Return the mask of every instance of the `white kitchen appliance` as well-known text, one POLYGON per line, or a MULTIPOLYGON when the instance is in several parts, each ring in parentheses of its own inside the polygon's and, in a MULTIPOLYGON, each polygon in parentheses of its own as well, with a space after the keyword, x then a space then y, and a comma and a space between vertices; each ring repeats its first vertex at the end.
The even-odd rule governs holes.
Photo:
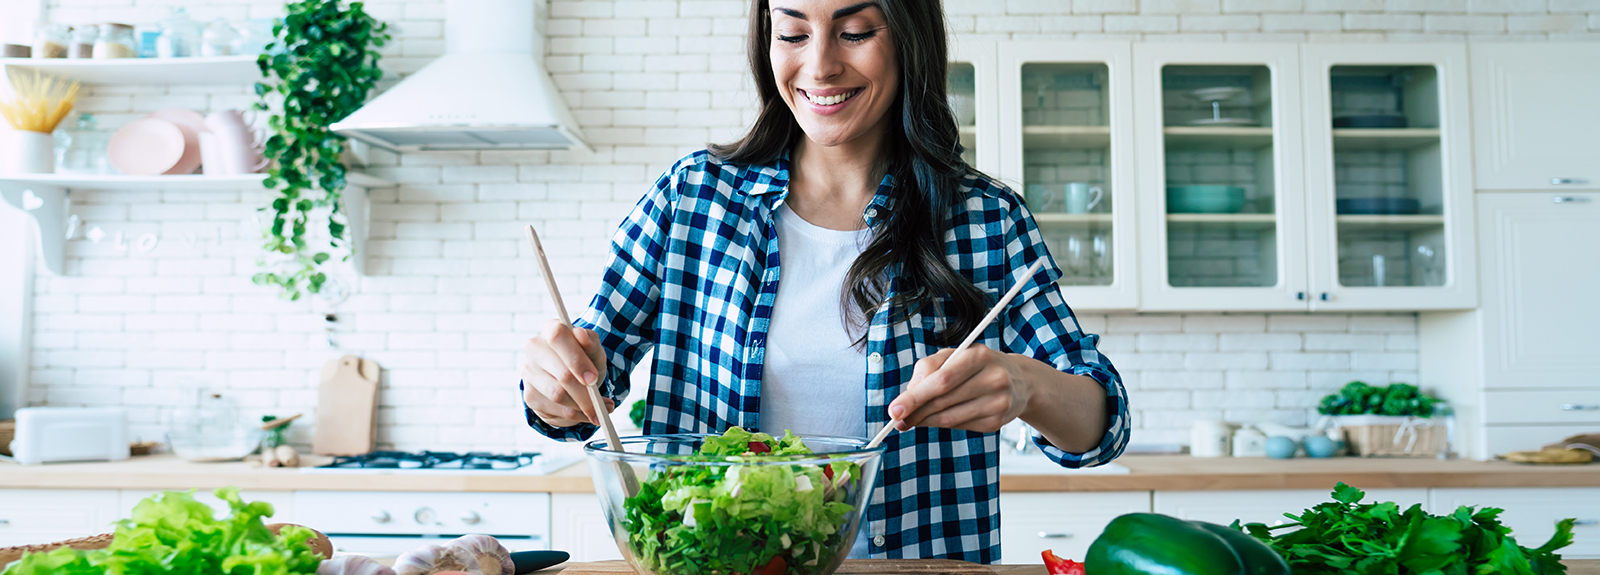
POLYGON ((53 407, 20 408, 15 412, 16 424, 16 435, 10 446, 13 456, 19 463, 28 464, 73 461, 115 461, 129 458, 127 410, 120 408, 53 407))
POLYGON ((439 544, 469 533, 492 535, 511 551, 547 550, 550 542, 550 495, 546 493, 297 491, 294 495, 295 522, 314 526, 330 538, 336 552, 382 557, 393 557, 424 545, 439 544))
POLYGON ((544 37, 537 29, 535 9, 545 3, 525 0, 450 0, 446 1, 445 54, 330 127, 336 132, 394 151, 496 149, 588 149, 580 128, 543 64, 544 37))

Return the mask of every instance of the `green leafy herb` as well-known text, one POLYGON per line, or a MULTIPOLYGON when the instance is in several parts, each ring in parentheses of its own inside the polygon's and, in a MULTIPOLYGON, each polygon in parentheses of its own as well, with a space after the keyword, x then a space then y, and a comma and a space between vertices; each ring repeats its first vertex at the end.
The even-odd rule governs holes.
MULTIPOLYGON (((701 574, 809 572, 830 561, 840 544, 846 516, 855 508, 844 501, 850 491, 859 487, 860 466, 840 460, 828 465, 672 466, 642 484, 638 494, 625 500, 625 524, 635 556, 651 571, 676 575, 701 574)), ((718 461, 813 453, 799 438, 788 432, 782 439, 733 427, 720 437, 708 437, 697 454, 718 461), (751 443, 763 443, 770 452, 754 456, 751 443)))
MULTIPOLYGON (((1414 575, 1554 575, 1566 572, 1555 551, 1572 543, 1573 518, 1557 522, 1555 535, 1546 544, 1534 549, 1519 546, 1498 518, 1502 509, 1461 506, 1449 515, 1433 516, 1414 505, 1402 511, 1394 502, 1361 504, 1365 493, 1340 482, 1333 493, 1334 501, 1317 505, 1299 515, 1284 514, 1294 522, 1270 527, 1256 522, 1242 526, 1252 535, 1268 544, 1288 562, 1294 574, 1414 575), (1300 528, 1276 536, 1272 532, 1296 527, 1300 528)), ((1241 528, 1236 520, 1232 527, 1241 528)))
POLYGON ((346 185, 346 171, 341 159, 346 141, 328 127, 358 109, 381 77, 378 49, 388 42, 387 25, 366 14, 361 1, 343 7, 339 0, 290 0, 286 6, 287 15, 273 26, 276 40, 256 62, 267 82, 256 83, 257 110, 278 110, 268 121, 271 134, 264 146, 265 156, 274 161, 265 184, 280 194, 270 204, 274 219, 265 234, 265 255, 258 264, 267 270, 253 275, 253 283, 278 286, 284 298, 296 301, 306 293, 318 293, 328 278, 322 267, 331 257, 327 250, 345 243, 346 222, 340 211, 340 196, 346 185), (329 208, 327 247, 313 246, 308 237, 308 223, 313 210, 329 208))
POLYGON ((132 517, 118 523, 112 543, 106 549, 85 551, 62 547, 47 553, 29 553, 5 570, 3 575, 150 575, 172 573, 235 575, 271 575, 314 574, 321 561, 307 542, 313 532, 299 526, 286 526, 276 535, 267 529, 261 518, 273 515, 273 506, 264 502, 245 503, 235 487, 218 488, 215 495, 229 504, 232 515, 218 520, 212 507, 195 500, 190 492, 163 492, 140 502, 133 510, 132 517))
POLYGON ((1361 415, 1365 414, 1428 417, 1432 415, 1439 400, 1424 395, 1416 386, 1400 383, 1384 386, 1372 386, 1360 381, 1352 381, 1338 391, 1323 398, 1318 407, 1318 412, 1324 415, 1361 415))

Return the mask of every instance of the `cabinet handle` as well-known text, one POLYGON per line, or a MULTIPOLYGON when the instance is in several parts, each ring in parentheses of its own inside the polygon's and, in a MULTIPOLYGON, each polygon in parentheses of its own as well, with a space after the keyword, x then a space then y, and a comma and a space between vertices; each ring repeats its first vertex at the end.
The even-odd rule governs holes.
POLYGON ((1063 539, 1072 537, 1072 533, 1062 532, 1039 532, 1038 534, 1039 538, 1046 539, 1063 539))
POLYGON ((393 519, 387 511, 379 511, 379 512, 371 516, 371 519, 378 524, 387 524, 393 519))
POLYGON ((1574 526, 1589 526, 1600 525, 1600 519, 1584 519, 1574 521, 1574 526))
POLYGON ((1321 301, 1328 301, 1331 299, 1330 294, 1326 292, 1322 292, 1319 297, 1321 301))
POLYGON ((0 518, 0 525, 9 525, 10 523, 9 519, 0 518))
POLYGON ((1557 204, 1566 203, 1585 203, 1589 201, 1589 198, 1585 197, 1565 196, 1557 196, 1552 198, 1552 202, 1557 204))
POLYGON ((477 525, 482 521, 481 516, 475 512, 470 511, 460 519, 464 524, 471 525, 477 525))
POLYGON ((1568 403, 1560 405, 1560 409, 1564 411, 1600 411, 1600 405, 1588 404, 1574 404, 1568 403))
POLYGON ((1553 185, 1579 185, 1587 183, 1587 180, 1580 178, 1568 178, 1554 177, 1549 181, 1553 185))
POLYGON ((1307 295, 1306 292, 1301 291, 1303 292, 1297 292, 1295 298, 1296 296, 1296 299, 1301 301, 1305 300, 1307 295))

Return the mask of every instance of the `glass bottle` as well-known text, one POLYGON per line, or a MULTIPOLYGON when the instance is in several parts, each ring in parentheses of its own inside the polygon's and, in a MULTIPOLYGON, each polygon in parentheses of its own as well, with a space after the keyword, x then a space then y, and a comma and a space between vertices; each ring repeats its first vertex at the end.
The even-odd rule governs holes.
POLYGON ((202 33, 202 26, 190 17, 184 8, 174 8, 169 17, 161 22, 162 33, 157 42, 157 56, 163 58, 190 57, 197 56, 202 33))
POLYGON ((93 59, 119 59, 136 57, 137 51, 133 35, 133 27, 127 24, 113 23, 101 24, 101 32, 94 45, 93 52, 93 59))
POLYGON ((99 36, 98 26, 93 25, 84 25, 78 27, 73 31, 67 57, 75 59, 88 59, 93 57, 93 48, 99 36))
POLYGON ((217 19, 205 28, 202 35, 200 56, 210 57, 234 55, 241 38, 239 33, 223 19, 217 19))
POLYGON ((56 139, 60 144, 60 155, 57 160, 57 169, 59 173, 90 175, 109 174, 106 148, 112 133, 98 130, 97 119, 90 113, 81 113, 76 121, 74 129, 60 131, 56 139))

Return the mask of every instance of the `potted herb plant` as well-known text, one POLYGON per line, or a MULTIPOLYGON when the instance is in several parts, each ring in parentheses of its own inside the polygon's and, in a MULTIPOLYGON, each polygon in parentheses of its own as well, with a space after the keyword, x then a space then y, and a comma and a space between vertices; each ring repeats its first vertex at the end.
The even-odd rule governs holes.
POLYGON ((1372 386, 1360 381, 1352 381, 1338 391, 1323 398, 1317 409, 1343 437, 1352 453, 1363 456, 1405 456, 1428 457, 1441 456, 1448 451, 1448 429, 1442 419, 1434 417, 1443 409, 1442 402, 1421 392, 1416 386, 1400 383, 1384 386, 1372 386))

